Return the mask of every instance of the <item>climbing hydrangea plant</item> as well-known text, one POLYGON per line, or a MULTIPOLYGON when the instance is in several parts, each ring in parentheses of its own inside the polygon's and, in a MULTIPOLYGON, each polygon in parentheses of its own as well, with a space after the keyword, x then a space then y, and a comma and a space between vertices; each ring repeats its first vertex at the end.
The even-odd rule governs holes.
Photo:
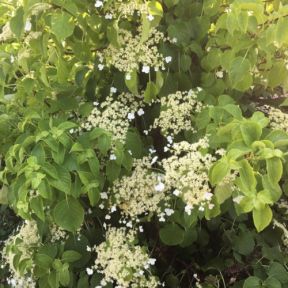
POLYGON ((13 287, 22 288, 94 287, 101 288, 200 287, 204 288, 223 287, 288 287, 287 201, 288 189, 288 133, 287 94, 288 0, 234 0, 80 0, 5 0, 0 3, 0 181, 0 217, 8 206, 20 219, 20 223, 5 240, 0 228, 1 265, 0 288, 13 287))

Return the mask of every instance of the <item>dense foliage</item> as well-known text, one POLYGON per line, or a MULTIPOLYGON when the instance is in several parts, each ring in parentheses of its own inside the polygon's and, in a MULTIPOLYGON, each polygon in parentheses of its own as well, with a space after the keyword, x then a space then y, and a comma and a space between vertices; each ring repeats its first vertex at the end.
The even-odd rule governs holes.
POLYGON ((43 288, 72 287, 122 287, 148 288, 159 287, 246 287, 288 288, 288 232, 286 225, 288 218, 288 115, 284 112, 288 102, 285 97, 288 86, 288 1, 236 0, 102 0, 1 0, 0 5, 0 149, 1 163, 0 178, 1 254, 0 287, 38 287, 43 288))

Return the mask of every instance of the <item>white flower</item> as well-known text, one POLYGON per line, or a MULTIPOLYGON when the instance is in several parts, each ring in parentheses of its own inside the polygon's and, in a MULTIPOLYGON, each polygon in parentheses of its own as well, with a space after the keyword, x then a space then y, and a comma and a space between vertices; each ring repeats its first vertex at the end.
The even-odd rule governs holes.
POLYGON ((109 158, 111 160, 116 160, 117 158, 115 154, 111 154, 109 158))
POLYGON ((70 129, 69 132, 71 134, 75 133, 74 132, 74 129, 70 129))
POLYGON ((112 213, 117 211, 116 205, 113 205, 110 210, 111 212, 112 213))
POLYGON ((143 108, 140 108, 137 112, 138 115, 140 116, 144 115, 145 112, 144 112, 143 108))
POLYGON ((93 103, 94 106, 98 106, 99 104, 99 102, 95 101, 93 103))
POLYGON ((171 56, 167 56, 166 58, 165 56, 165 61, 166 63, 170 63, 172 61, 172 57, 171 56))
POLYGON ((127 73, 129 74, 126 74, 125 79, 129 81, 130 79, 131 81, 131 74, 127 73))
POLYGON ((109 13, 105 15, 105 19, 109 20, 113 19, 113 15, 109 13))
POLYGON ((148 260, 148 264, 151 265, 155 265, 156 261, 156 259, 154 258, 149 258, 148 260))
POLYGON ((129 221, 126 225, 127 227, 132 228, 133 226, 131 221, 129 221))
POLYGON ((164 148, 164 152, 168 152, 169 151, 169 147, 165 146, 164 148))
POLYGON ((172 43, 177 43, 178 39, 177 41, 177 38, 174 37, 172 40, 172 43))
POLYGON ((212 203, 211 202, 208 206, 208 207, 211 211, 213 209, 215 205, 212 203))
POLYGON ((199 209, 199 211, 204 211, 205 210, 203 206, 200 206, 199 209))
POLYGON ((148 74, 150 71, 150 67, 146 65, 143 65, 142 70, 142 72, 148 74))
POLYGON ((174 210, 170 208, 167 208, 164 210, 167 216, 171 216, 174 212, 174 210))
POLYGON ((100 283, 102 286, 106 286, 107 284, 107 283, 103 278, 100 283))
POLYGON ((162 192, 165 188, 165 187, 164 183, 160 182, 154 187, 157 192, 162 192))
MULTIPOLYGON (((151 166, 152 164, 153 166, 154 162, 155 164, 158 158, 158 156, 157 156, 153 157, 153 158, 151 162, 151 166)), ((157 186, 156 184, 155 188, 157 186)), ((158 185, 159 185, 159 184, 158 183, 158 185)))
POLYGON ((98 8, 102 7, 103 5, 103 1, 97 0, 95 3, 95 7, 98 8))
POLYGON ((192 206, 188 204, 188 205, 185 206, 185 212, 189 215, 191 215, 191 212, 193 207, 192 206))
POLYGON ((24 30, 27 32, 31 31, 32 25, 30 21, 28 19, 25 24, 24 30))
POLYGON ((117 91, 118 90, 114 87, 111 87, 110 90, 111 93, 116 93, 117 91))
POLYGON ((103 210, 104 209, 104 205, 102 203, 101 205, 100 203, 99 208, 103 210))
POLYGON ((93 275, 93 269, 89 268, 86 268, 86 271, 88 275, 93 275))
POLYGON ((131 113, 128 113, 127 117, 130 122, 132 120, 135 119, 135 114, 133 112, 129 112, 131 113))
POLYGON ((248 11, 248 16, 253 16, 254 12, 255 11, 248 11))
POLYGON ((216 73, 216 77, 219 78, 223 78, 224 75, 223 71, 217 71, 216 73))
POLYGON ((168 137, 166 138, 169 143, 172 144, 173 143, 173 139, 171 135, 168 135, 170 136, 166 136, 168 137))
POLYGON ((146 135, 148 135, 148 130, 143 130, 143 133, 146 135))
POLYGON ((104 68, 104 65, 102 64, 98 64, 98 68, 101 72, 104 68))
POLYGON ((165 222, 165 219, 163 215, 161 215, 159 219, 159 222, 165 222))
POLYGON ((149 153, 152 154, 156 153, 156 150, 153 148, 149 148, 149 153))
POLYGON ((182 193, 178 190, 176 188, 173 192, 173 195, 178 196, 182 193))
POLYGON ((10 63, 14 63, 15 59, 15 58, 12 54, 10 57, 10 63))
POLYGON ((100 193, 101 200, 102 199, 108 199, 108 194, 105 192, 104 192, 100 193))
POLYGON ((149 21, 153 21, 154 20, 154 16, 150 14, 147 16, 147 18, 149 21))
POLYGON ((92 250, 90 246, 87 246, 86 249, 88 252, 91 252, 92 250))
POLYGON ((144 271, 142 270, 140 270, 139 273, 140 276, 144 275, 144 271))
POLYGON ((108 213, 105 217, 106 220, 110 220, 111 218, 111 217, 108 213))
POLYGON ((238 196, 234 198, 233 197, 233 202, 238 203, 236 204, 240 204, 240 203, 244 197, 245 196, 240 195, 238 196))
POLYGON ((159 71, 159 67, 154 67, 154 71, 157 72, 159 71))
POLYGON ((210 201, 212 199, 213 195, 212 193, 208 192, 207 191, 204 195, 204 199, 208 201, 210 201))
POLYGON ((143 233, 142 232, 144 231, 143 226, 139 226, 139 232, 143 233))

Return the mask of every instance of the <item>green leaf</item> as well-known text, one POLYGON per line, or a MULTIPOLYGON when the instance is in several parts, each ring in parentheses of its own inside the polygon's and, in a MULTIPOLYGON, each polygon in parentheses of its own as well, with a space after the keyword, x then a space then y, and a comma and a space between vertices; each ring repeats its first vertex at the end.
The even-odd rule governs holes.
POLYGON ((266 163, 267 171, 269 179, 272 183, 278 183, 280 180, 282 176, 283 172, 283 167, 282 162, 280 158, 272 157, 274 158, 266 159, 266 163))
POLYGON ((63 192, 68 195, 71 193, 71 176, 69 172, 65 167, 61 166, 56 166, 57 174, 58 174, 57 179, 49 179, 48 181, 51 186, 63 192))
POLYGON ((219 184, 228 173, 230 169, 229 164, 226 158, 223 158, 214 164, 211 168, 209 172, 209 178, 212 185, 214 186, 217 184, 219 184))
POLYGON ((10 27, 11 31, 15 34, 17 38, 21 38, 20 37, 24 29, 24 10, 22 6, 20 6, 16 11, 15 16, 11 18, 10 23, 10 27))
POLYGON ((100 151, 103 155, 106 155, 108 151, 111 147, 111 138, 110 136, 106 134, 102 134, 98 139, 98 147, 100 151))
POLYGON ((267 205, 266 205, 261 209, 253 209, 253 218, 254 224, 258 232, 260 232, 266 228, 270 223, 272 219, 273 215, 271 208, 267 205))
POLYGON ((251 66, 249 60, 242 57, 236 57, 232 62, 230 66, 229 72, 229 76, 231 83, 232 87, 237 89, 241 91, 247 90, 252 84, 251 78, 250 71, 251 66))
POLYGON ((238 15, 238 23, 240 30, 244 33, 246 33, 247 32, 248 24, 249 17, 247 11, 240 11, 240 13, 238 15))
POLYGON ((164 2, 167 7, 167 8, 171 8, 179 3, 180 0, 164 0, 164 2))
POLYGON ((288 44, 288 33, 287 29, 288 25, 288 19, 286 17, 282 17, 278 20, 276 30, 276 40, 280 45, 284 44, 288 44))
POLYGON ((238 214, 251 212, 253 210, 254 206, 254 197, 244 196, 241 195, 237 197, 242 197, 238 205, 237 206, 235 202, 237 212, 238 214))
POLYGON ((136 95, 138 95, 138 75, 136 70, 133 71, 128 73, 125 77, 125 83, 130 92, 136 95), (127 76, 129 75, 130 77, 127 76))
POLYGON ((116 163, 116 161, 111 160, 110 162, 109 160, 106 166, 106 171, 107 179, 111 182, 112 182, 118 178, 120 174, 121 168, 121 166, 116 163))
POLYGON ((260 288, 262 287, 261 282, 262 281, 258 278, 254 276, 250 276, 250 277, 246 279, 244 283, 243 288, 260 288))
POLYGON ((171 246, 177 245, 183 242, 185 233, 183 229, 175 223, 170 223, 172 224, 167 224, 165 227, 161 228, 159 233, 161 241, 165 244, 171 246))
POLYGON ((246 145, 250 145, 255 141, 259 140, 261 136, 262 132, 261 126, 257 123, 253 121, 245 121, 244 123, 240 125, 240 128, 243 139, 246 145))
POLYGON ((53 13, 51 17, 51 29, 59 41, 61 41, 72 35, 75 26, 73 21, 73 17, 67 13, 66 12, 63 12, 59 13, 53 13))
POLYGON ((35 260, 36 264, 40 266, 41 267, 45 268, 49 268, 51 265, 53 261, 53 260, 54 259, 49 256, 45 254, 37 253, 35 256, 35 260))
POLYGON ((279 263, 275 262, 273 263, 271 263, 269 268, 268 273, 269 277, 272 277, 277 279, 283 284, 287 284, 288 282, 288 273, 284 266, 279 263))
POLYGON ((66 122, 61 122, 63 123, 59 124, 57 128, 60 130, 69 130, 73 128, 76 128, 77 126, 78 125, 74 123, 69 121, 64 121, 66 122))
POLYGON ((157 1, 153 0, 151 1, 149 1, 148 4, 149 13, 154 16, 158 16, 162 17, 163 15, 163 9, 161 3, 157 1))
POLYGON ((278 279, 274 278, 270 278, 266 279, 263 283, 263 287, 268 288, 282 288, 281 282, 278 279))
POLYGON ((59 272, 58 270, 59 275, 59 279, 60 283, 64 286, 68 286, 68 285, 70 281, 69 265, 66 262, 62 267, 62 268, 59 272))
POLYGON ((227 183, 228 184, 224 183, 224 184, 217 185, 215 189, 215 195, 218 203, 220 204, 224 203, 227 199, 231 197, 232 193, 232 189, 231 184, 227 183))
POLYGON ((98 188, 92 188, 88 189, 88 196, 90 203, 91 206, 95 206, 98 202, 100 198, 100 192, 98 188))
POLYGON ((248 231, 242 231, 236 238, 234 242, 233 240, 233 249, 239 253, 246 256, 253 252, 255 246, 255 242, 252 233, 248 231))
POLYGON ((74 262, 80 259, 83 256, 80 253, 73 250, 66 250, 68 251, 64 251, 64 253, 62 255, 62 260, 65 262, 74 262))
POLYGON ((127 150, 129 151, 130 150, 133 156, 133 157, 140 158, 143 154, 143 144, 141 140, 141 136, 139 134, 138 130, 134 129, 129 129, 128 131, 125 145, 127 150))
POLYGON ((119 31, 118 23, 115 21, 112 25, 108 25, 107 28, 107 37, 109 41, 114 47, 119 48, 120 46, 118 36, 118 29, 119 31))
POLYGON ((266 139, 269 140, 274 143, 275 148, 277 148, 283 146, 287 146, 288 144, 288 134, 285 132, 281 130, 272 130, 266 137, 266 139))
POLYGON ((148 81, 144 94, 144 100, 146 103, 150 103, 152 100, 156 99, 156 98, 158 91, 157 87, 155 83, 150 81, 149 83, 148 81))
POLYGON ((254 171, 252 167, 246 159, 239 161, 240 167, 240 171, 239 169, 240 176, 241 177, 237 179, 236 183, 242 192, 248 196, 252 194, 252 195, 255 194, 256 190, 255 191, 257 182, 254 173, 254 171))
POLYGON ((71 232, 75 232, 78 228, 80 228, 83 222, 84 218, 84 210, 79 201, 73 198, 67 198, 67 200, 63 200, 61 201, 54 207, 53 212, 53 216, 56 224, 63 228, 64 229, 71 232))
POLYGON ((7 186, 3 185, 1 189, 0 190, 0 205, 4 204, 3 205, 9 204, 8 203, 8 190, 7 186))
POLYGON ((269 179, 268 175, 264 175, 263 177, 262 175, 262 184, 264 189, 268 191, 269 191, 270 196, 273 202, 274 202, 278 201, 282 194, 282 192, 281 188, 277 182, 273 182, 269 179))
POLYGON ((287 76, 286 71, 287 71, 286 67, 286 63, 283 61, 279 62, 275 62, 272 67, 268 74, 267 79, 268 77, 268 85, 272 88, 274 88, 284 83, 287 78, 287 76))
POLYGON ((43 201, 41 197, 32 197, 30 201, 30 206, 34 213, 43 221, 45 220, 45 216, 43 204, 43 201))

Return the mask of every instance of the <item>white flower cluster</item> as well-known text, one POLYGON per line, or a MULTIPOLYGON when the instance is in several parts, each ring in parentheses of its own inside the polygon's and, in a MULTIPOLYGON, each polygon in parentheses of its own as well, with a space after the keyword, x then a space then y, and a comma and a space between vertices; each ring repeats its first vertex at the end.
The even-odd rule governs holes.
POLYGON ((106 59, 107 64, 111 65, 115 67, 120 71, 128 73, 139 69, 142 64, 142 70, 145 73, 149 72, 152 67, 156 70, 165 69, 164 64, 164 59, 163 55, 159 53, 157 45, 161 42, 166 41, 163 33, 153 29, 150 32, 149 38, 145 41, 141 41, 142 34, 140 29, 136 35, 134 35, 129 31, 120 28, 119 33, 119 40, 120 48, 110 45, 105 49, 103 53, 98 53, 99 59, 106 59))
POLYGON ((192 118, 193 114, 200 112, 204 105, 197 99, 197 92, 191 90, 187 92, 182 92, 178 91, 174 94, 171 94, 166 97, 162 97, 160 101, 161 105, 161 110, 160 115, 155 121, 153 125, 150 129, 157 128, 159 127, 164 135, 170 134, 175 135, 184 130, 195 131, 192 122, 192 118))
POLYGON ((50 241, 53 243, 55 242, 62 241, 66 240, 68 237, 69 236, 66 230, 65 230, 53 223, 50 229, 50 233, 51 237, 50 241))
POLYGON ((195 206, 198 206, 200 211, 204 211, 206 207, 211 210, 214 205, 210 201, 213 195, 209 186, 208 172, 213 163, 217 160, 215 157, 208 153, 202 153, 201 150, 209 147, 208 139, 206 137, 199 140, 198 142, 191 144, 185 141, 178 143, 174 143, 171 150, 172 155, 169 158, 162 160, 162 164, 165 171, 165 175, 164 182, 167 187, 174 191, 174 195, 181 197, 186 205, 185 210, 189 215, 195 206))
POLYGON ((97 258, 95 262, 95 266, 87 269, 87 273, 91 275, 93 274, 95 269, 99 273, 103 274, 103 279, 100 285, 105 286, 108 282, 117 285, 113 287, 124 288, 153 288, 159 287, 159 283, 156 277, 152 276, 150 270, 151 266, 155 264, 156 259, 150 258, 145 248, 139 245, 136 245, 137 240, 135 231, 131 230, 128 231, 124 228, 109 228, 106 233, 106 241, 95 247, 95 250, 97 254, 97 258))
POLYGON ((149 13, 147 4, 145 2, 137 0, 132 0, 124 2, 121 0, 115 0, 117 1, 110 2, 107 8, 105 5, 100 5, 102 4, 98 3, 102 1, 97 1, 99 7, 99 5, 104 6, 105 16, 106 19, 121 18, 128 18, 134 16, 135 12, 138 16, 149 13), (107 15, 111 15, 111 17, 107 17, 107 15))
POLYGON ((100 104, 95 102, 95 107, 84 123, 82 123, 81 128, 89 131, 94 127, 98 127, 110 132, 114 140, 118 140, 125 143, 127 133, 131 122, 135 117, 135 115, 142 105, 143 107, 143 103, 140 99, 136 100, 132 94, 127 93, 123 93, 115 98, 111 95, 107 97, 105 101, 100 104))
POLYGON ((132 218, 137 218, 137 216, 150 213, 161 213, 161 207, 160 203, 165 201, 167 198, 166 190, 163 183, 161 181, 161 175, 153 171, 150 157, 143 157, 145 158, 135 160, 132 174, 129 176, 125 176, 120 179, 115 181, 113 186, 110 192, 115 200, 115 204, 121 209, 123 214, 132 218))
POLYGON ((266 113, 270 121, 270 127, 274 129, 278 129, 283 130, 286 132, 288 132, 288 114, 287 114, 283 112, 279 109, 266 105, 259 107, 259 111, 260 110, 266 113))
POLYGON ((27 260, 31 259, 34 249, 40 245, 40 237, 38 233, 37 225, 35 221, 25 221, 17 234, 10 236, 6 242, 4 249, 3 256, 5 263, 9 266, 11 277, 6 281, 13 287, 21 287, 25 288, 36 287, 36 285, 33 280, 29 275, 30 274, 32 275, 33 264, 26 266, 30 268, 28 268, 20 274, 19 270, 14 265, 14 256, 20 257, 18 263, 23 260, 27 260))

